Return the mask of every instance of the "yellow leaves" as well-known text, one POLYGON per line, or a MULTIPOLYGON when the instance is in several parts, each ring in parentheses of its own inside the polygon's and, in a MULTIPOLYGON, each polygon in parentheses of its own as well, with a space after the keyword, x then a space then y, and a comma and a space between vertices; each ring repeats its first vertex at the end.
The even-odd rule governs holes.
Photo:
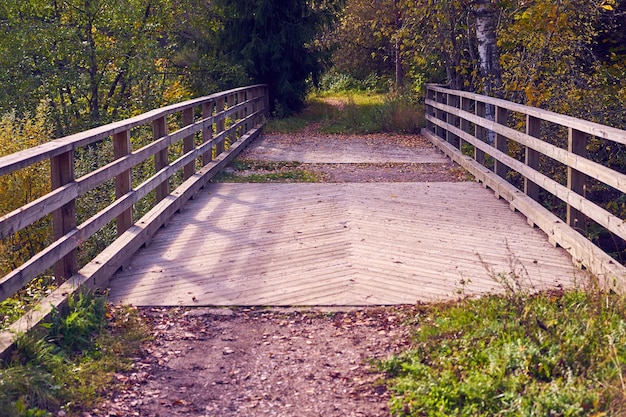
POLYGON ((599 7, 607 11, 614 11, 614 7, 616 4, 615 0, 604 0, 600 5, 599 7))
MULTIPOLYGON (((51 132, 47 122, 47 105, 41 104, 34 115, 26 115, 21 121, 13 111, 6 114, 0 118, 0 157, 36 146, 51 140, 51 132)), ((0 177, 0 216, 22 205, 27 203, 49 191, 49 169, 48 164, 42 162, 8 175, 0 177)))
POLYGON ((192 94, 183 84, 181 78, 180 78, 168 85, 163 94, 163 101, 168 104, 173 103, 184 101, 190 98, 192 94))

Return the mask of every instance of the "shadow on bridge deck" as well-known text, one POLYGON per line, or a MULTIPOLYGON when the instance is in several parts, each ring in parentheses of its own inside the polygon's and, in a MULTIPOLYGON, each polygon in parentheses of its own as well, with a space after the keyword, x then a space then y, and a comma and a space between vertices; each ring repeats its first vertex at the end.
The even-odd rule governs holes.
POLYGON ((573 266, 570 256, 562 249, 553 247, 541 231, 528 226, 523 216, 510 210, 506 202, 494 198, 492 192, 473 182, 449 183, 414 183, 275 184, 211 184, 185 206, 184 212, 174 217, 169 225, 156 235, 151 245, 136 254, 129 267, 115 275, 111 282, 110 298, 112 302, 139 305, 182 306, 231 305, 387 305, 451 299, 464 295, 474 295, 503 291, 498 279, 516 277, 529 289, 543 289, 558 286, 570 287, 584 279, 584 273, 573 266))

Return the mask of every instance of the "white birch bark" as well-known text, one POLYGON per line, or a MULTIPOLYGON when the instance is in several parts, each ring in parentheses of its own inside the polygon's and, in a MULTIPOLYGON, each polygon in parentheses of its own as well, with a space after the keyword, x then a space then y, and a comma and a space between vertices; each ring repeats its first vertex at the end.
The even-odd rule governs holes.
MULTIPOLYGON (((477 39, 481 73, 483 81, 483 93, 487 95, 491 95, 500 87, 501 81, 500 76, 499 55, 497 50, 495 14, 491 4, 491 0, 477 0, 475 4, 476 32, 477 39)), ((495 112, 492 105, 487 105, 485 117, 491 121, 495 121, 495 112)), ((495 134, 491 131, 489 131, 488 138, 489 143, 493 145, 495 134)))

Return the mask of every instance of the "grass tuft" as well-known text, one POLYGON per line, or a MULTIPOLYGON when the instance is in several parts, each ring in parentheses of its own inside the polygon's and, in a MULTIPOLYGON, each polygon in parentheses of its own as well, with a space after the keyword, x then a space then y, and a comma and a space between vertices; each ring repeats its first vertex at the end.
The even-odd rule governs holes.
POLYGON ((490 296, 434 306, 423 316, 415 319, 414 348, 382 363, 381 368, 389 374, 388 384, 393 395, 390 403, 393 415, 404 416, 442 415, 451 416, 526 416, 530 415, 583 416, 604 413, 615 415, 625 412, 624 403, 626 388, 622 377, 626 360, 626 300, 616 295, 588 289, 533 294, 510 290, 503 296, 490 296))
POLYGON ((67 315, 55 313, 51 323, 30 333, 19 336, 11 360, 0 368, 0 415, 4 417, 50 416, 62 409, 69 414, 78 414, 94 405, 103 391, 111 388, 114 373, 129 369, 131 365, 130 359, 140 352, 141 345, 149 336, 136 310, 128 307, 114 308, 107 306, 103 297, 92 295, 81 295, 70 298, 67 315))

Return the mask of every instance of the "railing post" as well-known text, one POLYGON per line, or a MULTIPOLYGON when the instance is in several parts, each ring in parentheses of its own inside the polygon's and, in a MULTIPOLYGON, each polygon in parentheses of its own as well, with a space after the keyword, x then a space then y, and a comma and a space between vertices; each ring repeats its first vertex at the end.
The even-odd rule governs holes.
MULTIPOLYGON (((471 108, 471 100, 465 97, 461 97, 461 110, 469 112, 471 108)), ((466 133, 470 133, 470 122, 464 118, 460 118, 460 129, 466 133)), ((459 138, 459 149, 463 152, 463 146, 465 142, 463 139, 459 138)))
MULTIPOLYGON (((239 92, 238 97, 238 104, 242 104, 244 105, 239 109, 238 114, 238 119, 244 119, 247 115, 247 104, 244 104, 246 101, 246 91, 244 90, 239 92)), ((246 132, 248 131, 248 126, 246 121, 238 130, 239 132, 239 136, 241 136, 246 132)))
MULTIPOLYGON (((430 89, 430 87, 427 87, 427 97, 429 100, 436 101, 436 94, 434 90, 430 89)), ((435 114, 434 107, 430 105, 427 105, 426 112, 426 113, 432 117, 435 117, 435 114)), ((427 129, 431 132, 435 134, 435 126, 433 122, 429 121, 427 121, 427 129)))
MULTIPOLYGON (((183 111, 183 126, 188 126, 194 124, 194 108, 190 107, 183 111)), ((187 153, 193 151, 195 147, 194 138, 194 134, 188 136, 183 139, 183 149, 184 153, 187 153)), ((195 170, 195 161, 192 161, 184 166, 183 171, 183 176, 184 180, 188 179, 194 174, 195 170)))
MULTIPOLYGON (((202 117, 204 121, 205 119, 204 126, 202 132, 202 142, 206 143, 212 140, 213 136, 213 115, 214 103, 215 102, 211 101, 203 104, 202 109, 202 117), (211 123, 207 123, 207 119, 211 118, 211 123)), ((202 166, 205 166, 212 161, 212 146, 208 151, 202 154, 202 166)))
MULTIPOLYGON (((74 151, 72 150, 51 158, 51 183, 52 189, 56 189, 74 181, 74 151)), ((52 215, 53 221, 53 238, 57 240, 76 228, 76 218, 75 199, 54 211, 52 215)), ((76 250, 74 249, 55 264, 54 269, 54 273, 57 280, 70 278, 77 270, 77 263, 76 250)))
MULTIPOLYGON (((496 133, 494 147, 498 150, 506 154, 508 153, 508 142, 507 137, 496 133)), ((496 106, 495 115, 495 124, 506 125, 507 122, 508 112, 506 108, 496 106)), ((508 172, 509 168, 501 162, 494 158, 494 172, 499 176, 506 179, 508 172)))
MULTIPOLYGON (((459 107, 459 97, 454 94, 448 93, 446 97, 447 104, 452 107, 457 108, 459 107)), ((458 137, 450 131, 448 129, 446 132, 446 141, 454 146, 458 148, 459 144, 458 141, 458 137)), ((457 127, 458 117, 450 113, 446 113, 446 123, 452 126, 457 127)))
POLYGON ((266 85, 263 89, 263 93, 264 97, 263 103, 263 113, 266 118, 268 118, 270 114, 271 107, 270 103, 269 90, 269 86, 266 85))
MULTIPOLYGON (((541 119, 528 115, 526 117, 526 134, 533 137, 538 138, 540 137, 540 127, 541 119)), ((537 171, 539 170, 540 153, 533 149, 526 146, 525 153, 525 164, 531 168, 537 171)), ((528 179, 529 178, 524 177, 524 193, 537 202, 539 199, 539 186, 528 179)))
MULTIPOLYGON (((218 135, 224 131, 225 120, 222 113, 222 115, 219 114, 224 112, 225 106, 225 98, 222 96, 217 99, 216 104, 216 116, 219 116, 219 120, 216 123, 216 135, 218 135)), ((225 138, 223 137, 216 145, 216 156, 220 154, 224 151, 224 144, 225 138)))
MULTIPOLYGON (((476 116, 484 119, 486 115, 486 107, 485 103, 477 100, 475 104, 475 112, 476 116)), ((487 132, 485 128, 475 123, 475 137, 484 143, 486 140, 487 132)), ((485 163, 485 152, 477 147, 475 147, 475 152, 474 159, 483 166, 485 163)))
MULTIPOLYGON (((166 117, 164 116, 153 121, 153 137, 155 141, 167 135, 167 130, 166 117)), ((168 147, 155 154, 155 173, 166 167, 169 164, 168 147)), ((156 202, 162 201, 169 193, 169 180, 165 180, 156 187, 156 202)))
MULTIPOLYGON (((441 104, 447 104, 446 95, 446 94, 439 92, 437 92, 437 97, 436 101, 441 104)), ((436 129, 436 135, 445 140, 446 138, 445 132, 444 128, 438 126, 434 129, 436 129)), ((436 111, 436 118, 440 120, 441 121, 445 121, 446 119, 444 118, 445 114, 446 113, 442 110, 438 109, 436 111)))
MULTIPOLYGON (((568 129, 568 151, 576 155, 586 157, 587 134, 570 127, 568 129)), ((586 175, 575 169, 568 166, 567 171, 567 185, 569 189, 580 195, 584 195, 585 191, 586 175)), ((569 226, 580 232, 586 231, 586 216, 576 209, 567 204, 567 210, 566 219, 569 226)))
MULTIPOLYGON (((114 159, 119 159, 130 154, 131 153, 130 130, 126 130, 124 131, 113 135, 113 141, 114 159)), ((132 186, 131 179, 131 169, 123 172, 115 177, 115 193, 116 199, 118 199, 131 191, 132 186)), ((116 219, 117 235, 118 237, 131 227, 133 223, 133 210, 132 207, 127 209, 121 214, 116 219)))
MULTIPOLYGON (((237 98, 238 96, 235 92, 227 97, 227 108, 235 107, 237 104, 237 98)), ((228 140, 228 146, 230 147, 237 140, 236 135, 236 128, 235 130, 231 130, 227 136, 228 140)), ((230 116, 231 120, 229 126, 230 128, 238 118, 238 112, 235 112, 230 116)))

